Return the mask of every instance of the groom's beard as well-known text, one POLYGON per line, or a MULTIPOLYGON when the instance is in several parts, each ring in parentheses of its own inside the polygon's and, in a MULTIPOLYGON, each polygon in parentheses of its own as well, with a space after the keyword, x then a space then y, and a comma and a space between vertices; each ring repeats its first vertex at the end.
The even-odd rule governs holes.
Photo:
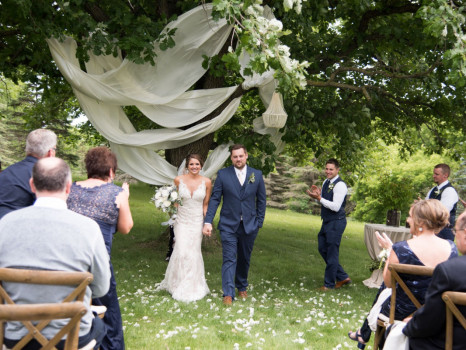
POLYGON ((243 168, 247 165, 246 164, 245 162, 242 166, 243 167, 240 167, 235 164, 234 165, 235 168, 239 170, 245 169, 243 168))

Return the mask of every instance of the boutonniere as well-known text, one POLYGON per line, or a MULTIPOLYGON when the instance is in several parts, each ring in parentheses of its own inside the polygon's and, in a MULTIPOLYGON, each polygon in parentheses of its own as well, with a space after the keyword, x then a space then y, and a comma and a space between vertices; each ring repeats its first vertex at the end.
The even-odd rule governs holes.
POLYGON ((335 185, 334 183, 330 183, 328 187, 328 191, 326 192, 331 192, 333 189, 335 185))
POLYGON ((437 197, 440 193, 440 189, 437 188, 436 192, 435 190, 434 192, 437 197))
POLYGON ((249 176, 248 183, 254 183, 255 181, 255 173, 253 173, 249 176))

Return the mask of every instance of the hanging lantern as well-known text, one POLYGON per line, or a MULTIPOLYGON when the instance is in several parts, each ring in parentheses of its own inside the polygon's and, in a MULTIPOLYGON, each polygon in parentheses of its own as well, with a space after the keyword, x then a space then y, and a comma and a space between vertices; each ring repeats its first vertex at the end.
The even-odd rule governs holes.
POLYGON ((280 93, 274 92, 269 106, 262 116, 263 118, 264 124, 266 127, 275 128, 279 129, 285 126, 287 118, 287 114, 283 107, 281 98, 280 93))

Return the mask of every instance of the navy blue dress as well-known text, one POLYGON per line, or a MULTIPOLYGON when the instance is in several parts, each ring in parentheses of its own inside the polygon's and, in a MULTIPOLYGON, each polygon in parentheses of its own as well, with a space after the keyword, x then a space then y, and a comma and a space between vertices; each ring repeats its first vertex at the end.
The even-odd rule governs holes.
MULTIPOLYGON (((419 302, 423 305, 425 302, 425 295, 432 278, 431 276, 420 276, 404 274, 400 274, 400 276, 405 282, 408 287, 419 302)), ((397 285, 396 294, 395 319, 398 320, 402 320, 417 310, 416 306, 414 305, 406 294, 399 285, 397 285)), ((401 241, 393 244, 392 248, 396 254, 401 264, 405 264, 425 266, 411 249, 406 241, 401 241)), ((389 317, 391 298, 388 298, 382 306, 381 313, 389 317)), ((458 251, 453 241, 447 240, 450 244, 451 248, 451 253, 449 259, 458 256, 458 251)))
MULTIPOLYGON (((67 202, 69 209, 88 217, 96 221, 100 227, 110 258, 111 252, 113 236, 117 229, 119 210, 115 203, 116 196, 124 189, 111 183, 105 184, 90 188, 82 187, 73 182, 67 202)), ((121 313, 117 293, 113 267, 110 261, 111 277, 110 288, 107 294, 103 297, 92 300, 93 305, 104 305, 107 309, 103 320, 107 328, 107 332, 100 348, 102 350, 121 350, 125 349, 121 313)))

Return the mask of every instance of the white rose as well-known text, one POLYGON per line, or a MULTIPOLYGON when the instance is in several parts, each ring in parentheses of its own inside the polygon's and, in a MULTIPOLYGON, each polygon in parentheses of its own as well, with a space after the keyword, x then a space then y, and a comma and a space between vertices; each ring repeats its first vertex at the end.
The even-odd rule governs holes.
POLYGON ((178 197, 178 196, 177 192, 172 192, 170 196, 170 197, 172 200, 176 200, 178 197))
POLYGON ((161 197, 161 193, 160 192, 156 192, 155 197, 157 199, 161 197))
POLYGON ((281 30, 283 29, 283 25, 282 22, 274 18, 269 21, 269 26, 274 30, 282 31, 281 30))
POLYGON ((157 208, 160 208, 162 204, 163 201, 161 199, 157 199, 159 200, 156 200, 155 204, 157 208))
POLYGON ((168 200, 166 200, 163 202, 163 206, 168 208, 169 206, 170 208, 171 202, 168 200))
POLYGON ((284 0, 283 4, 285 11, 287 11, 293 7, 294 0, 284 0))
POLYGON ((169 194, 169 191, 165 189, 161 191, 161 195, 164 199, 168 198, 169 194))

